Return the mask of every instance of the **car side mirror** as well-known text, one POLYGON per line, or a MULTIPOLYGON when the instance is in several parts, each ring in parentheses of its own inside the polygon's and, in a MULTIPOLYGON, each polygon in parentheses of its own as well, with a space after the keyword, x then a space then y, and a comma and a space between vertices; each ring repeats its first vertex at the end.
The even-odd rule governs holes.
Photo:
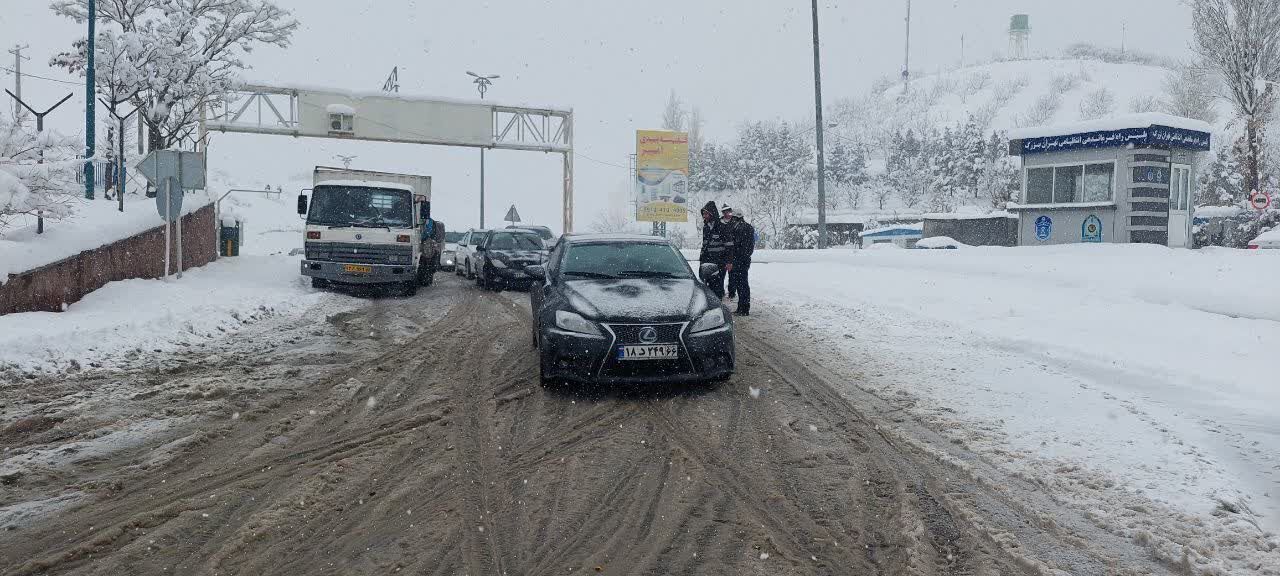
POLYGON ((546 269, 540 265, 529 265, 524 268, 525 273, 529 276, 537 280, 544 281, 546 280, 546 269))
POLYGON ((297 199, 297 213, 304 216, 307 214, 308 208, 308 197, 304 194, 300 194, 297 199))
POLYGON ((699 271, 699 275, 703 282, 709 284, 713 278, 714 278, 720 273, 720 267, 715 264, 705 263, 700 265, 699 271))
POLYGON ((430 201, 426 202, 422 202, 420 205, 420 217, 423 221, 430 219, 431 215, 430 201))

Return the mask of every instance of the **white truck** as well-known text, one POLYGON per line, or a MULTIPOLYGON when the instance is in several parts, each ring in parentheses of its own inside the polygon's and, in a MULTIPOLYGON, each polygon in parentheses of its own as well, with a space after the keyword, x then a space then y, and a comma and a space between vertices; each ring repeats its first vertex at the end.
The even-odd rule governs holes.
POLYGON ((304 191, 298 198, 298 214, 306 216, 304 244, 305 256, 301 263, 301 273, 311 278, 313 287, 321 288, 336 284, 371 285, 395 285, 407 294, 415 294, 419 286, 430 285, 439 262, 445 234, 444 224, 431 219, 431 177, 327 167, 315 167, 310 200, 304 191))

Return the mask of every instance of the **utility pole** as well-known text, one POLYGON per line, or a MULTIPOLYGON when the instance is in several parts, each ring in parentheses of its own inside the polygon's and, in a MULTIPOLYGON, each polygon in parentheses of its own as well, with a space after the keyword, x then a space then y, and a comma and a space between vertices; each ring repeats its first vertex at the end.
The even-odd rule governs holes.
POLYGON ((911 23, 911 0, 907 0, 906 23, 906 42, 904 64, 902 75, 904 86, 903 96, 909 94, 910 73, 909 69, 910 63, 910 45, 911 23))
MULTIPOLYGON (((468 75, 474 78, 473 83, 475 83, 481 99, 484 99, 488 89, 492 84, 492 80, 500 78, 500 75, 480 75, 470 71, 466 71, 468 75)), ((480 183, 480 228, 483 229, 485 216, 484 210, 485 192, 485 155, 486 149, 481 146, 480 183)))
POLYGON ((1121 53, 1122 57, 1126 56, 1127 50, 1126 51, 1127 37, 1127 21, 1122 23, 1122 30, 1121 53))
POLYGON ((86 82, 86 159, 84 168, 85 176, 85 199, 94 200, 94 167, 92 159, 95 154, 96 137, 95 126, 95 49, 96 23, 96 1, 87 2, 88 10, 88 22, 86 82))
POLYGON ((816 129, 817 163, 818 225, 818 249, 827 249, 827 240, 825 178, 823 102, 821 88, 820 46, 818 4, 817 0, 812 0, 813 39, 814 61, 815 99, 816 129))
MULTIPOLYGON (((36 117, 37 134, 42 133, 44 125, 44 118, 54 110, 71 98, 74 94, 69 94, 43 112, 36 111, 23 101, 20 96, 12 92, 6 91, 9 95, 14 98, 16 105, 27 110, 36 117)), ((37 210, 37 234, 43 234, 44 228, 44 222, 41 210, 37 210)), ((43 148, 39 152, 38 163, 43 163, 44 154, 43 148)))
MULTIPOLYGON (((118 121, 118 156, 116 164, 118 211, 124 213, 124 195, 126 191, 125 182, 126 178, 125 129, 126 121, 129 117, 138 112, 138 108, 123 116, 117 114, 116 109, 119 104, 128 101, 109 102, 102 100, 103 104, 108 108, 110 114, 118 121)), ((140 132, 138 138, 143 137, 140 132)))
POLYGON ((30 47, 27 45, 19 45, 8 51, 15 56, 14 70, 15 76, 14 96, 16 100, 14 106, 14 115, 15 121, 19 118, 22 108, 20 103, 22 95, 22 64, 23 60, 30 60, 30 58, 22 55, 22 51, 30 47))

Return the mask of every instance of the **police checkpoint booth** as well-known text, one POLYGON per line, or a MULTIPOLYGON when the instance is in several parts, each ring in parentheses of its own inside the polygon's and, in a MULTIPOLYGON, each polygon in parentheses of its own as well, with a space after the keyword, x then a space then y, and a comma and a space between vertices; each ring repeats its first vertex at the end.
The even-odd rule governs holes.
POLYGON ((1206 122, 1149 112, 1058 126, 1025 128, 1010 132, 1010 153, 1022 159, 1022 200, 1007 207, 1018 218, 1017 237, 1019 246, 1080 243, 1142 243, 1191 248, 1196 181, 1195 167, 1201 155, 1210 150, 1211 129, 1206 122))

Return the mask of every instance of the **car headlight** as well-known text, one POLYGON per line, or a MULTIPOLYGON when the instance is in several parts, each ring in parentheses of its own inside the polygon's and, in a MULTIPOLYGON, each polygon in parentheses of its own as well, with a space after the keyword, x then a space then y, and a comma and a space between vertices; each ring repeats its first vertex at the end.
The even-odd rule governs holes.
POLYGON ((705 332, 719 328, 726 324, 726 317, 723 308, 717 307, 702 315, 691 327, 690 332, 693 333, 705 332))
POLYGON ((491 260, 491 264, 496 268, 507 268, 506 263, 499 259, 495 258, 491 260))
POLYGON ((594 336, 601 336, 599 329, 591 322, 587 320, 578 314, 568 311, 560 310, 555 313, 556 326, 562 330, 575 333, 594 336))

